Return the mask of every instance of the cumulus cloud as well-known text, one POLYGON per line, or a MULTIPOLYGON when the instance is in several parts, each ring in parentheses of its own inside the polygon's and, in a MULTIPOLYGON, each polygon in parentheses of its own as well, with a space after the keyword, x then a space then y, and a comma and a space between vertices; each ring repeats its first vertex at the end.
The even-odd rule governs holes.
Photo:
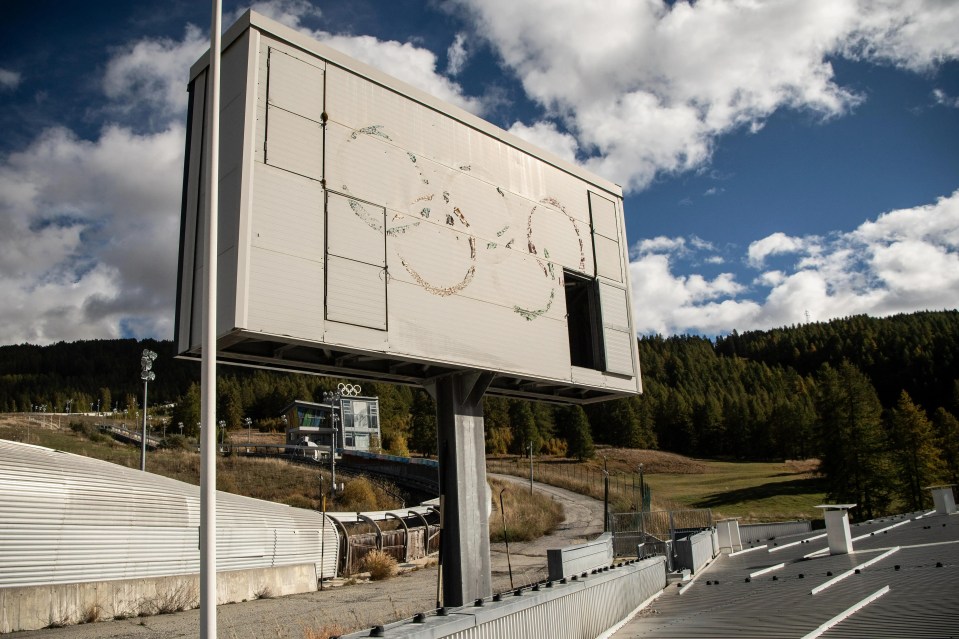
POLYGON ((142 125, 145 117, 149 127, 155 130, 164 128, 171 119, 178 118, 185 112, 188 98, 186 87, 189 68, 209 46, 208 34, 193 25, 188 25, 182 38, 178 40, 167 38, 148 38, 130 42, 116 49, 107 64, 102 81, 103 92, 109 100, 106 110, 110 117, 128 119, 142 125))
POLYGON ((773 255, 778 255, 797 252, 802 250, 807 243, 801 238, 797 238, 788 236, 781 232, 777 232, 760 240, 751 243, 748 249, 747 255, 747 259, 750 265, 757 268, 761 267, 768 256, 773 255))
POLYGON ((530 126, 517 122, 510 127, 509 132, 540 148, 550 151, 559 157, 571 162, 575 162, 578 145, 575 137, 568 133, 558 130, 555 123, 539 121, 530 126))
POLYGON ((63 127, 45 131, 27 148, 9 156, 0 168, 0 293, 5 300, 0 341, 42 343, 63 338, 119 337, 121 321, 138 318, 147 335, 171 335, 177 257, 166 242, 157 239, 178 236, 179 173, 182 169, 182 127, 173 127, 160 134, 138 135, 123 127, 109 126, 96 141, 81 140, 63 127))
POLYGON ((15 90, 19 85, 21 81, 21 74, 17 72, 8 69, 0 68, 0 90, 15 90))
POLYGON ((912 70, 924 70, 959 55, 959 4, 934 0, 791 0, 766 4, 749 0, 680 2, 622 0, 605 3, 601 12, 587 2, 545 0, 455 0, 455 4, 474 20, 476 31, 498 51, 503 65, 521 81, 527 95, 542 106, 545 122, 558 122, 577 139, 581 163, 632 190, 644 188, 657 174, 684 171, 701 166, 709 160, 716 137, 742 126, 757 132, 771 114, 783 108, 803 110, 823 118, 841 116, 864 98, 836 82, 830 58, 839 56, 897 65, 912 70))
POLYGON ((744 260, 758 270, 769 255, 792 255, 795 261, 787 268, 760 272, 748 286, 740 285, 731 274, 722 274, 711 280, 698 275, 678 275, 673 264, 676 246, 690 252, 692 244, 680 238, 656 238, 639 243, 630 266, 638 333, 692 333, 718 334, 733 330, 763 329, 803 322, 807 312, 820 321, 856 314, 885 315, 928 309, 955 308, 959 300, 959 191, 932 204, 888 212, 846 233, 796 238, 778 232, 750 244, 744 260))
POLYGON ((459 74, 465 66, 468 57, 468 53, 466 47, 466 34, 462 32, 456 34, 453 41, 447 51, 447 74, 454 76, 459 74))

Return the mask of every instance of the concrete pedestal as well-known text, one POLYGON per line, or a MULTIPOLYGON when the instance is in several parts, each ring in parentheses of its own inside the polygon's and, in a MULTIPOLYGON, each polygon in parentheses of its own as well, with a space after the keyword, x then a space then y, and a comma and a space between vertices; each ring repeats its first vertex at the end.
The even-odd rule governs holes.
POLYGON ((725 519, 717 522, 718 547, 721 552, 733 553, 743 549, 739 527, 738 519, 725 519))
POLYGON ((436 401, 442 525, 441 538, 442 589, 444 606, 461 606, 492 594, 490 549, 488 527, 490 496, 486 479, 484 422, 482 398, 493 377, 487 373, 458 373, 434 380, 427 388, 436 401))
POLYGON ((938 514, 944 514, 949 515, 957 512, 956 505, 953 493, 953 484, 948 485, 934 486, 927 487, 932 493, 934 505, 938 514))
POLYGON ((837 504, 835 505, 820 505, 816 507, 824 510, 824 517, 826 526, 828 546, 831 555, 846 554, 853 552, 853 548, 848 515, 848 511, 857 504, 837 504))

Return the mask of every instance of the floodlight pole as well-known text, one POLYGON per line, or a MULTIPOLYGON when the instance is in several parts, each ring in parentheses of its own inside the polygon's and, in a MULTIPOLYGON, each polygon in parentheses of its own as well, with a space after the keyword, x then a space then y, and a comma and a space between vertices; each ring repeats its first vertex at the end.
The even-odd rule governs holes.
POLYGON ((331 438, 330 459, 331 481, 331 493, 330 491, 331 502, 335 497, 336 491, 335 456, 336 442, 338 430, 337 427, 337 408, 342 406, 342 394, 340 390, 333 392, 323 392, 323 400, 331 405, 331 438))
POLYGON ((467 373, 463 372, 436 378, 425 385, 436 402, 442 524, 440 557, 444 606, 461 606, 492 594, 490 552, 488 529, 488 509, 491 499, 486 478, 484 426, 482 397, 495 375, 491 373, 467 373))
POLYGON ((141 461, 140 470, 145 472, 147 432, 148 424, 147 418, 148 382, 155 379, 155 374, 152 370, 152 365, 158 354, 145 348, 141 356, 141 378, 144 384, 144 403, 143 418, 141 438, 141 461))
POLYGON ((216 367, 218 247, 218 198, 221 25, 222 6, 220 0, 212 0, 208 94, 209 133, 207 188, 209 207, 206 231, 207 246, 204 254, 206 278, 203 305, 203 338, 201 344, 201 409, 202 415, 201 442, 200 586, 200 639, 217 639, 216 603, 216 467, 216 367))

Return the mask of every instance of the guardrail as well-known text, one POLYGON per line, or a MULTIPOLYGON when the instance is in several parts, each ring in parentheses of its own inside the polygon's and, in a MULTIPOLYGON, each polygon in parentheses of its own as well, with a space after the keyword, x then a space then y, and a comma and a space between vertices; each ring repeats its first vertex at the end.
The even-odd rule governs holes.
MULTIPOLYGON (((142 442, 142 431, 129 429, 121 426, 106 424, 96 424, 100 432, 109 434, 117 438, 125 439, 138 444, 142 442)), ((146 442, 148 448, 158 448, 161 442, 161 439, 147 435, 146 442)))

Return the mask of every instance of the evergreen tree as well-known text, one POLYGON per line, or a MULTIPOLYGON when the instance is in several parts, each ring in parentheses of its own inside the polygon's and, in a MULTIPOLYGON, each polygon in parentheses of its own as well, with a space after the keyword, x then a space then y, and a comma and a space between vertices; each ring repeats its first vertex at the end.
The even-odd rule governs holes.
POLYGON ((941 407, 936 410, 935 419, 939 447, 944 465, 946 481, 953 484, 959 483, 959 420, 951 413, 941 407))
POLYGON ((885 451, 881 419, 882 409, 874 388, 862 372, 849 362, 843 362, 836 370, 827 364, 819 374, 816 402, 819 419, 821 446, 821 471, 826 477, 828 499, 837 503, 857 503, 857 514, 867 519, 886 511, 890 500, 891 484, 889 477, 890 469, 885 451))
POLYGON ((494 396, 487 396, 483 398, 484 406, 485 449, 487 454, 498 455, 505 454, 510 450, 513 438, 509 416, 509 402, 506 398, 494 396))
POLYGON ((595 449, 588 420, 585 412, 580 405, 572 405, 558 410, 556 416, 559 435, 565 439, 568 444, 567 455, 582 461, 594 457, 595 449))
POLYGON ((527 453, 527 446, 532 445, 533 454, 540 452, 543 441, 538 431, 534 415, 529 402, 525 400, 510 400, 509 407, 509 415, 513 436, 511 452, 522 455, 527 453))
POLYGON ((902 390, 898 404, 890 413, 890 422, 893 445, 892 451, 897 479, 897 491, 909 510, 920 510, 930 499, 924 488, 935 483, 941 474, 943 465, 935 441, 934 430, 924 411, 920 407, 915 405, 907 392, 902 390))
POLYGON ((435 455, 437 451, 437 432, 436 409, 435 403, 426 391, 416 390, 413 394, 413 401, 411 409, 410 436, 408 444, 411 450, 427 455, 435 455))
POLYGON ((200 385, 194 381, 188 388, 186 394, 178 398, 171 413, 171 429, 177 429, 172 432, 179 432, 179 423, 183 424, 183 435, 189 437, 195 437, 199 435, 199 424, 201 417, 201 398, 200 385))

